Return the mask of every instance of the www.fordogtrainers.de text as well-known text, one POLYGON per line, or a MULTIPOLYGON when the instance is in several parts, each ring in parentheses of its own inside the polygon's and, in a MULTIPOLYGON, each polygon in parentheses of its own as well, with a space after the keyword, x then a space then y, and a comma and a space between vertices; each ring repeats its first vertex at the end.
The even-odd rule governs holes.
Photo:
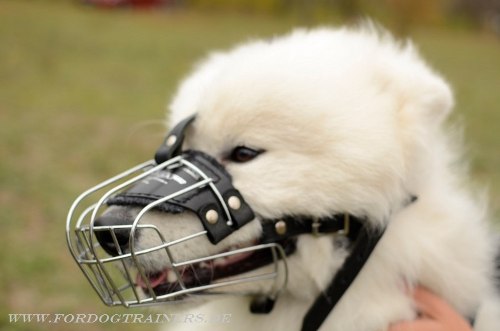
POLYGON ((217 323, 225 324, 231 322, 231 314, 222 314, 209 316, 205 314, 139 314, 126 313, 120 314, 103 314, 85 313, 73 314, 51 313, 13 313, 9 315, 9 322, 22 324, 29 323, 38 324, 42 323, 49 324, 100 324, 111 323, 115 324, 119 323, 130 324, 155 324, 178 323, 190 323, 194 324, 217 323))

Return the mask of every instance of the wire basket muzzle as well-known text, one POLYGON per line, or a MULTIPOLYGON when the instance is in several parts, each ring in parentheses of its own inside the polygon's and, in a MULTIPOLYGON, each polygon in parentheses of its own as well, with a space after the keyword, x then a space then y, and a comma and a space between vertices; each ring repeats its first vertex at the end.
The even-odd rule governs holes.
POLYGON ((265 282, 269 292, 264 295, 275 296, 283 289, 287 280, 286 255, 282 247, 276 243, 261 244, 257 242, 248 247, 241 247, 211 255, 179 259, 173 252, 182 245, 196 244, 200 237, 206 237, 214 245, 255 218, 253 213, 240 194, 232 185, 230 177, 216 161, 201 152, 191 151, 157 165, 153 160, 143 163, 101 183, 86 191, 76 199, 69 211, 66 226, 67 241, 71 254, 90 283, 105 304, 112 306, 116 305, 133 306, 170 302, 195 296, 225 293, 262 295, 249 289, 248 283, 265 282), (201 221, 204 230, 177 238, 167 240, 156 225, 144 222, 149 212, 164 212, 170 214, 179 214, 187 211, 195 213, 201 221), (101 224, 95 221, 109 205, 139 208, 132 222, 121 224, 101 224), (153 261, 162 260, 163 269, 154 271, 144 266, 144 260, 153 261), (145 232, 154 244, 149 246, 136 242, 145 232), (112 253, 102 245, 103 237, 116 249, 112 253), (212 210, 218 215, 214 223, 212 210), (239 205, 234 203, 235 199, 239 200, 239 205))

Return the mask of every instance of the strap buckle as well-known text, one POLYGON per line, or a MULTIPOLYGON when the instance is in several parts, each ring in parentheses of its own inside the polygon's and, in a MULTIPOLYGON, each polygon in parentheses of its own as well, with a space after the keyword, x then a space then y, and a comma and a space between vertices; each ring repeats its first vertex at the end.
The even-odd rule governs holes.
MULTIPOLYGON (((346 236, 349 234, 350 230, 350 217, 348 213, 344 214, 343 223, 343 228, 337 231, 336 234, 339 235, 346 236)), ((312 231, 311 231, 314 236, 319 236, 323 233, 321 232, 320 231, 321 223, 320 219, 315 217, 312 221, 312 231)))
POLYGON ((312 234, 316 237, 320 236, 321 232, 320 234, 319 229, 321 225, 321 223, 317 217, 314 217, 312 223, 312 234))
POLYGON ((350 230, 350 218, 349 214, 346 213, 345 212, 343 222, 344 220, 344 225, 343 229, 340 230, 336 233, 339 235, 347 236, 349 234, 350 230))

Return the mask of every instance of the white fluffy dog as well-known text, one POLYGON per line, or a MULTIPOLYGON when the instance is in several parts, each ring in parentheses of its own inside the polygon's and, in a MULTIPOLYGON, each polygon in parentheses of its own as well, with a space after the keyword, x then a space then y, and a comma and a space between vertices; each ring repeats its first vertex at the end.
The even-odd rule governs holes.
MULTIPOLYGON (((216 245, 203 238, 193 240, 174 252, 178 257, 191 258, 225 251, 231 247, 249 245, 261 235, 263 219, 278 219, 284 215, 305 215, 318 218, 340 213, 346 213, 365 218, 371 227, 386 227, 385 233, 359 274, 322 325, 321 330, 350 331, 381 331, 395 321, 415 319, 416 309, 406 288, 421 284, 441 296, 465 317, 475 317, 475 330, 494 331, 500 329, 500 302, 495 288, 494 257, 498 245, 489 227, 485 206, 465 184, 465 171, 459 166, 460 148, 444 123, 453 106, 453 94, 445 81, 425 64, 411 44, 400 45, 385 33, 367 27, 359 29, 335 29, 299 30, 283 37, 246 43, 226 52, 212 54, 182 83, 170 107, 170 121, 172 125, 197 112, 196 119, 187 131, 185 147, 203 151, 218 160, 232 176, 233 182, 255 213, 255 219, 216 245), (408 196, 418 196, 418 201, 408 204, 408 196)), ((249 311, 250 297, 232 296, 210 300, 202 305, 193 307, 191 313, 208 315, 231 314, 231 322, 214 326, 219 330, 300 330, 303 317, 316 298, 328 285, 349 253, 349 247, 339 244, 332 235, 315 236, 311 234, 298 236, 296 251, 287 258, 290 279, 269 314, 253 314, 249 311)), ((191 214, 171 215, 152 213, 141 221, 156 225, 169 241, 203 229, 198 219, 191 214)), ((141 259, 146 268, 157 270, 168 267, 158 254, 141 259)), ((268 282, 254 282, 245 285, 248 290, 267 291, 268 282)), ((213 324, 177 324, 177 329, 214 328, 213 324)), ((138 246, 149 247, 155 239, 146 235, 138 237, 138 246)))

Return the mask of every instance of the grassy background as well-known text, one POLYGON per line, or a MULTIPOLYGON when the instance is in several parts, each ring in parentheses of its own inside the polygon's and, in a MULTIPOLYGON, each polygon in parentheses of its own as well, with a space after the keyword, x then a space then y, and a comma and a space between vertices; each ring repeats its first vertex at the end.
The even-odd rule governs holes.
MULTIPOLYGON (((297 19, 249 15, 177 11, 171 12, 147 12, 99 10, 74 3, 6 0, 0 2, 0 236, 0 330, 68 330, 66 325, 8 324, 8 313, 81 313, 115 313, 124 310, 107 308, 100 303, 69 256, 64 237, 65 216, 72 201, 81 191, 117 172, 149 158, 162 138, 164 106, 174 87, 195 61, 212 49, 224 48, 249 38, 275 35, 284 32, 297 25, 297 19)), ((479 183, 490 187, 492 207, 498 218, 500 202, 500 134, 500 43, 493 36, 443 27, 420 27, 408 31, 431 64, 448 78, 454 87, 457 98, 456 116, 464 120, 474 179, 479 183)), ((93 330, 107 329, 120 330, 154 329, 154 325, 70 325, 70 329, 93 330)))

